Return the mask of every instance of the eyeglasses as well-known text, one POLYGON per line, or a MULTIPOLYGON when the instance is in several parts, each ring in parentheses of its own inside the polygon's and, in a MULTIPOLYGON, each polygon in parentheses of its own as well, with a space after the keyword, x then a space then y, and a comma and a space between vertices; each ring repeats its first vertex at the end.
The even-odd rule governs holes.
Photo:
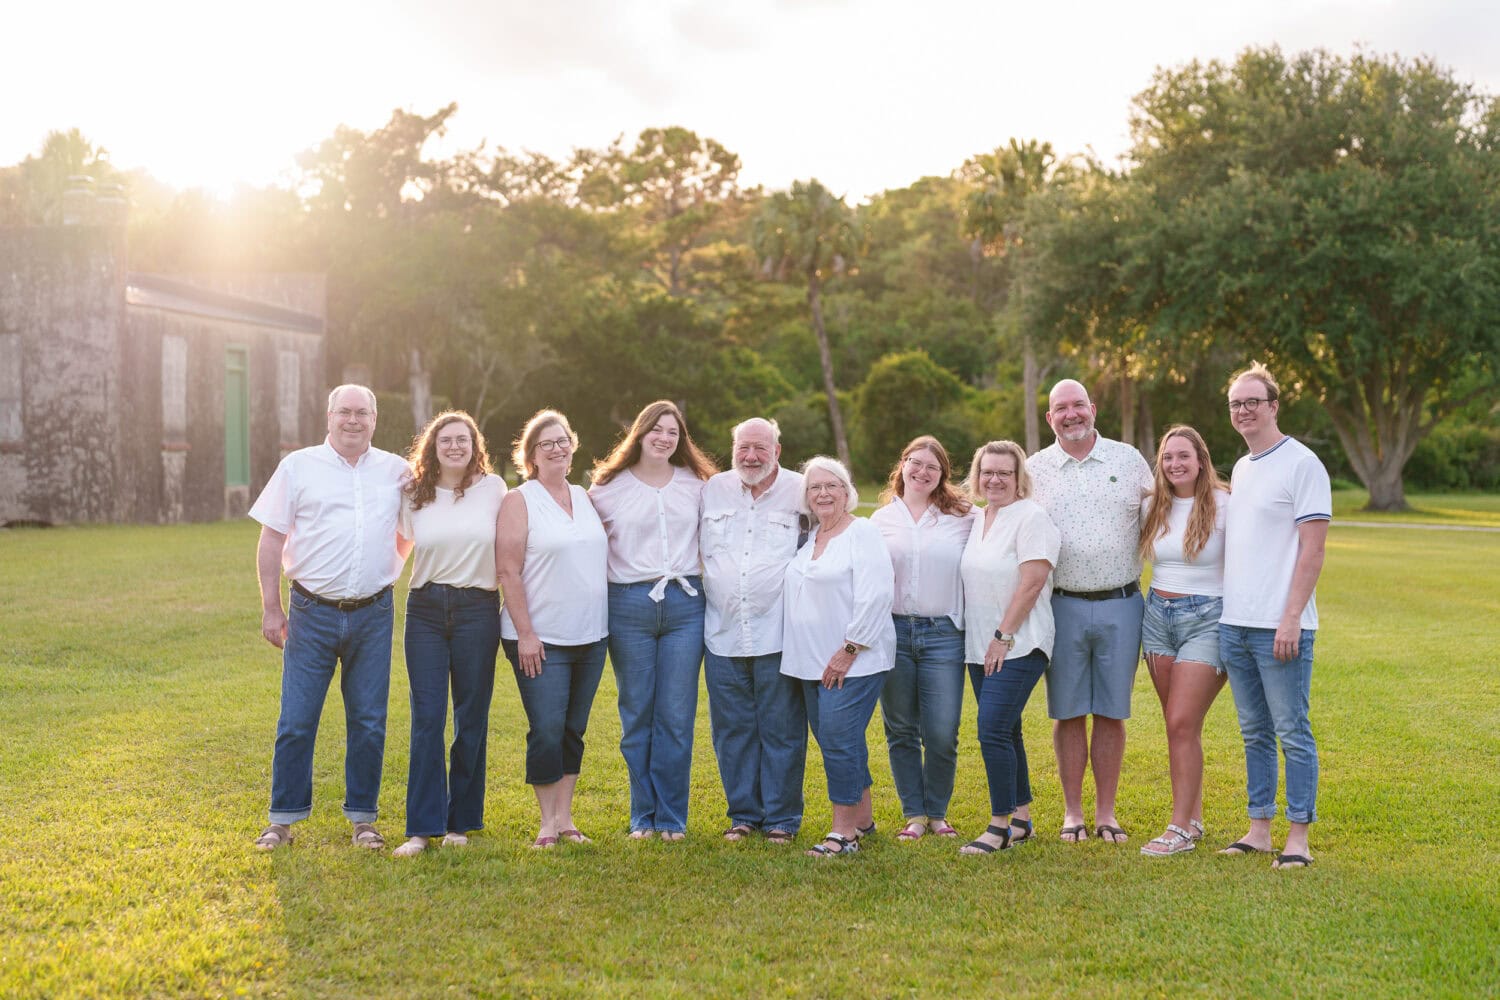
POLYGON ((374 411, 367 409, 363 409, 353 410, 346 407, 331 411, 333 415, 341 421, 346 421, 353 417, 361 421, 365 421, 374 416, 374 411))
POLYGON ((942 471, 941 467, 935 464, 924 462, 914 457, 908 457, 905 461, 908 466, 917 471, 924 471, 933 475, 940 475, 942 471))
POLYGON ((1274 401, 1274 398, 1270 397, 1258 398, 1253 397, 1240 400, 1233 400, 1229 401, 1228 405, 1230 412, 1238 412, 1242 410, 1246 412, 1254 412, 1261 403, 1274 401))
POLYGON ((848 489, 841 483, 824 484, 808 485, 806 489, 807 494, 814 495, 824 493, 831 493, 835 491, 845 491, 848 489))
POLYGON ((1003 481, 1011 479, 1015 477, 1016 473, 1010 470, 995 471, 991 470, 980 471, 979 478, 982 481, 999 479, 1003 481))
POLYGON ((557 450, 572 447, 573 441, 568 437, 561 437, 554 439, 542 440, 537 443, 537 447, 544 453, 551 453, 557 450))

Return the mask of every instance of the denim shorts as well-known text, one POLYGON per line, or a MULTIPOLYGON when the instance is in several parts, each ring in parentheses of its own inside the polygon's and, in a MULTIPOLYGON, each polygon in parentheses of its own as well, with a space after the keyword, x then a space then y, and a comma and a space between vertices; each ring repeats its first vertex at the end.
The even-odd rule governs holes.
POLYGON ((1219 625, 1223 604, 1222 597, 1191 595, 1170 598, 1161 596, 1153 590, 1148 593, 1142 628, 1143 653, 1174 656, 1177 660, 1203 663, 1212 666, 1220 676, 1225 673, 1220 654, 1219 625))

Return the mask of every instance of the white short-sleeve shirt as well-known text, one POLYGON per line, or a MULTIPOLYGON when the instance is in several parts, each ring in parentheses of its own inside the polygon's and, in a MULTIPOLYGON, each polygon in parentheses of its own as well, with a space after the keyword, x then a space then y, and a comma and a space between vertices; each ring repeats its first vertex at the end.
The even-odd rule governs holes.
POLYGON ((803 490, 803 478, 799 473, 779 467, 774 479, 759 497, 754 497, 734 470, 717 474, 704 485, 700 540, 706 596, 705 637, 707 648, 716 655, 743 657, 767 655, 783 650, 783 591, 786 566, 797 553, 799 506, 803 490))
POLYGON ((947 616, 960 631, 964 628, 963 607, 963 585, 960 570, 960 562, 977 511, 973 508, 961 515, 943 513, 931 503, 919 518, 913 518, 905 502, 898 497, 874 512, 870 519, 878 528, 887 546, 895 571, 894 614, 935 618, 947 616))
POLYGON ((1140 452, 1132 446, 1097 435, 1093 447, 1083 460, 1072 459, 1057 442, 1027 459, 1027 468, 1033 483, 1032 499, 1045 510, 1062 536, 1062 547, 1054 572, 1054 587, 1079 593, 1114 589, 1139 580, 1142 568, 1138 553, 1141 504, 1152 488, 1152 472, 1140 452))
POLYGON ((588 492, 609 539, 608 582, 624 584, 657 582, 651 593, 652 600, 662 601, 668 581, 677 581, 690 595, 698 593, 685 580, 700 573, 698 529, 704 481, 684 467, 673 467, 673 477, 661 488, 653 487, 636 477, 630 469, 622 470, 607 483, 593 485, 588 492))
POLYGON ((382 590, 397 580, 405 560, 396 548, 401 486, 410 474, 408 465, 400 456, 370 447, 355 462, 346 461, 326 440, 323 444, 301 449, 284 456, 248 514, 267 528, 287 536, 281 559, 286 578, 323 597, 336 600, 365 598, 382 590))
MULTIPOLYGON (((980 513, 973 521, 961 562, 966 606, 965 660, 969 663, 981 663, 1020 582, 1019 567, 1024 562, 1042 559, 1055 566, 1059 557, 1062 537, 1042 507, 1028 499, 1019 499, 996 511, 994 520, 986 533, 984 513, 980 513)), ((1050 572, 1029 614, 1016 631, 1016 640, 1006 659, 1024 656, 1038 648, 1051 658, 1056 633, 1051 603, 1053 576, 1050 572)))
POLYGON ((400 519, 400 534, 413 541, 411 587, 416 588, 432 583, 456 587, 496 590, 495 536, 499 509, 507 488, 503 479, 494 474, 488 474, 464 490, 462 497, 458 499, 454 490, 438 487, 434 499, 419 510, 413 510, 410 496, 403 494, 400 519))
POLYGON ((890 670, 894 664, 896 640, 891 611, 894 589, 894 569, 878 529, 866 519, 857 518, 837 536, 829 540, 820 558, 812 559, 816 538, 816 529, 787 567, 784 595, 784 640, 780 673, 805 680, 820 680, 829 660, 847 641, 865 647, 856 658, 847 676, 862 676, 890 670))
MULTIPOLYGON (((1226 523, 1223 623, 1240 626, 1277 629, 1289 595, 1300 544, 1298 526, 1307 521, 1332 519, 1331 483, 1327 471, 1314 452, 1292 437, 1287 437, 1258 455, 1245 455, 1234 466, 1231 483, 1233 499, 1226 523)), ((1317 630, 1318 618, 1314 593, 1300 614, 1301 629, 1317 630)))

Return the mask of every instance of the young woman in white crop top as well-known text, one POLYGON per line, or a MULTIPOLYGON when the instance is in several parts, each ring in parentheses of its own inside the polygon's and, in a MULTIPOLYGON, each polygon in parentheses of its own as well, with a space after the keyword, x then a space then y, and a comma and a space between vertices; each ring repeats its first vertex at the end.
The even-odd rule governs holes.
POLYGON ((1219 655, 1218 624, 1222 612, 1225 522, 1231 495, 1215 471, 1203 438, 1191 427, 1179 424, 1166 430, 1156 456, 1153 493, 1144 507, 1140 544, 1141 557, 1152 562, 1152 578, 1143 621, 1142 645, 1149 672, 1162 705, 1167 731, 1174 812, 1165 832, 1141 848, 1146 856, 1164 857, 1192 850, 1202 835, 1203 721, 1226 679, 1219 655))

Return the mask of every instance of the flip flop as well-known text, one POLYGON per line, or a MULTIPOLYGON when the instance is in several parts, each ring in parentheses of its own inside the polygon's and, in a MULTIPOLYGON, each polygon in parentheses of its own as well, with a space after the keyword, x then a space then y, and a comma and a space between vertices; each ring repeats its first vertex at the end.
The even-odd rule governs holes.
POLYGON ((790 831, 775 829, 764 832, 764 837, 768 843, 780 845, 789 845, 793 843, 796 835, 790 831))
POLYGON ((534 849, 550 849, 556 846, 558 842, 558 836, 538 836, 531 846, 534 849))
POLYGON ((1096 825, 1095 836, 1109 844, 1122 844, 1128 842, 1128 833, 1120 827, 1104 824, 1096 825))
POLYGON ((753 833, 753 828, 749 825, 745 823, 736 823, 722 832, 723 839, 730 842, 738 842, 749 836, 753 833))
POLYGON ((1218 854, 1226 856, 1244 856, 1267 852, 1264 850, 1242 841, 1238 841, 1217 852, 1218 854))
POLYGON ((442 844, 443 847, 464 847, 469 845, 469 837, 464 833, 450 832, 443 837, 442 844))
POLYGON ((1064 843, 1073 844, 1081 843, 1089 839, 1089 834, 1087 828, 1084 824, 1079 824, 1074 826, 1064 827, 1061 830, 1059 836, 1064 843), (1074 837, 1072 841, 1065 839, 1070 836, 1074 837))
POLYGON ((1286 854, 1277 852, 1273 864, 1273 870, 1294 869, 1306 868, 1313 864, 1314 859, 1308 856, 1292 854, 1286 854))
POLYGON ((591 843, 593 840, 576 828, 571 828, 559 831, 559 836, 575 844, 580 844, 591 843))

